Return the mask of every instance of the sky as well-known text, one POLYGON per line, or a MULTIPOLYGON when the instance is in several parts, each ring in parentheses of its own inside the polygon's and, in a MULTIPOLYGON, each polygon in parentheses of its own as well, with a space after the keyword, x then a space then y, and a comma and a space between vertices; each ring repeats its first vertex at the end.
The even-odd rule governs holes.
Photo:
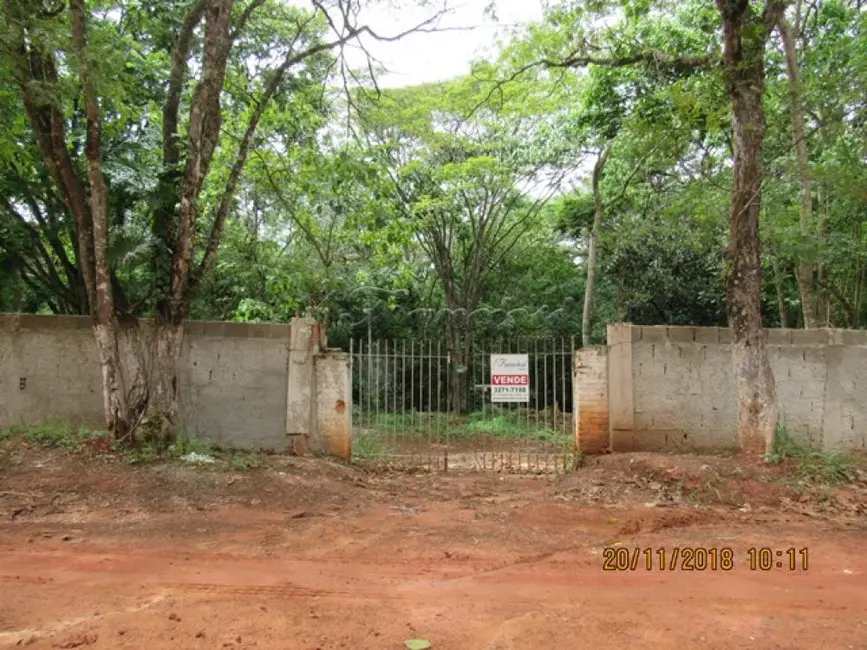
MULTIPOLYGON (((460 30, 411 34, 396 42, 381 42, 367 36, 363 38, 364 47, 390 72, 376 77, 380 87, 398 87, 451 79, 468 73, 473 60, 496 54, 496 38, 511 25, 526 23, 542 19, 542 5, 540 0, 495 0, 497 23, 483 14, 490 0, 447 0, 449 12, 435 23, 437 28, 464 28, 460 30)), ((398 11, 389 2, 365 3, 361 11, 359 22, 370 26, 373 31, 383 36, 393 36, 419 24, 437 13, 442 7, 442 0, 434 0, 429 7, 420 7, 411 0, 398 0, 398 11)), ((348 64, 353 67, 366 67, 366 57, 362 49, 348 47, 345 52, 348 64)), ((310 5, 302 0, 290 0, 293 4, 310 5)))
MULTIPOLYGON (((445 1, 449 10, 434 26, 445 30, 432 33, 414 33, 394 42, 384 42, 365 35, 362 40, 364 48, 389 72, 375 76, 381 88, 409 86, 457 78, 470 72, 473 61, 483 58, 491 59, 497 55, 497 39, 503 37, 510 29, 543 19, 543 0, 495 0, 496 21, 484 13, 491 0, 429 0, 427 7, 419 7, 419 0, 364 0, 357 23, 369 25, 372 30, 382 36, 393 36, 420 24, 441 10, 445 1), (395 4, 400 6, 399 12, 392 8, 395 4)), ((344 49, 344 55, 350 67, 366 69, 367 59, 364 50, 357 46, 344 49)), ((521 189, 536 198, 548 195, 550 186, 544 178, 536 178, 521 189)), ((573 185, 578 179, 587 179, 593 162, 585 162, 565 178, 564 188, 573 185)), ((310 0, 286 0, 309 9, 310 0)))

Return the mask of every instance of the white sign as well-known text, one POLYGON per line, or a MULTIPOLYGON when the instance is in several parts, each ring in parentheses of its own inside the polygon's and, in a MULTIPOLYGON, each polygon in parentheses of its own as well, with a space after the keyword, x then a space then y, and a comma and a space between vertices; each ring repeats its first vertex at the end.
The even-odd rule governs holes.
POLYGON ((529 402, 530 379, 529 374, 529 358, 527 354, 491 354, 491 398, 493 403, 500 403, 529 402))

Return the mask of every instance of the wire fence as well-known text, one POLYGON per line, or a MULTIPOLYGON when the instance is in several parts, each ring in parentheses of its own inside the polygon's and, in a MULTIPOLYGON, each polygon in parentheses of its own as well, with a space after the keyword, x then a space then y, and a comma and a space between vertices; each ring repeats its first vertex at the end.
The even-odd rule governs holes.
POLYGON ((433 470, 487 470, 511 472, 562 472, 573 466, 576 458, 572 409, 572 366, 576 341, 571 338, 519 339, 467 346, 459 350, 443 341, 393 340, 359 340, 351 342, 353 397, 353 457, 359 462, 403 468, 425 468, 433 470), (492 383, 492 355, 520 355, 522 386, 516 389, 498 387, 492 383), (504 393, 521 401, 499 402, 504 393))

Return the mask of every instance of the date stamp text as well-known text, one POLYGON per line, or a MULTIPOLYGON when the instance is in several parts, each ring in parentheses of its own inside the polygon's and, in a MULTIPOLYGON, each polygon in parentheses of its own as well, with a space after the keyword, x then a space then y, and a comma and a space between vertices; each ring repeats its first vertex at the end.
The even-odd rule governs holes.
POLYGON ((807 548, 798 549, 794 548, 776 549, 769 547, 751 547, 741 554, 728 547, 710 547, 630 548, 619 546, 603 548, 602 571, 729 571, 742 566, 752 571, 768 572, 773 571, 807 572, 809 565, 809 552, 807 548))

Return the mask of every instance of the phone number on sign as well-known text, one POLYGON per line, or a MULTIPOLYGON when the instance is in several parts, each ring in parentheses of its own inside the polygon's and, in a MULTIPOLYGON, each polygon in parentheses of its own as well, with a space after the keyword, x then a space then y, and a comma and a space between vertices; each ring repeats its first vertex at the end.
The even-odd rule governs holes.
MULTIPOLYGON (((606 547, 603 551, 603 559, 602 570, 607 571, 732 571, 738 562, 733 549, 726 547, 708 547, 637 548, 615 547, 606 547)), ((739 559, 742 565, 753 571, 807 571, 809 565, 808 548, 801 548, 774 549, 769 547, 748 548, 744 557, 739 559)))

